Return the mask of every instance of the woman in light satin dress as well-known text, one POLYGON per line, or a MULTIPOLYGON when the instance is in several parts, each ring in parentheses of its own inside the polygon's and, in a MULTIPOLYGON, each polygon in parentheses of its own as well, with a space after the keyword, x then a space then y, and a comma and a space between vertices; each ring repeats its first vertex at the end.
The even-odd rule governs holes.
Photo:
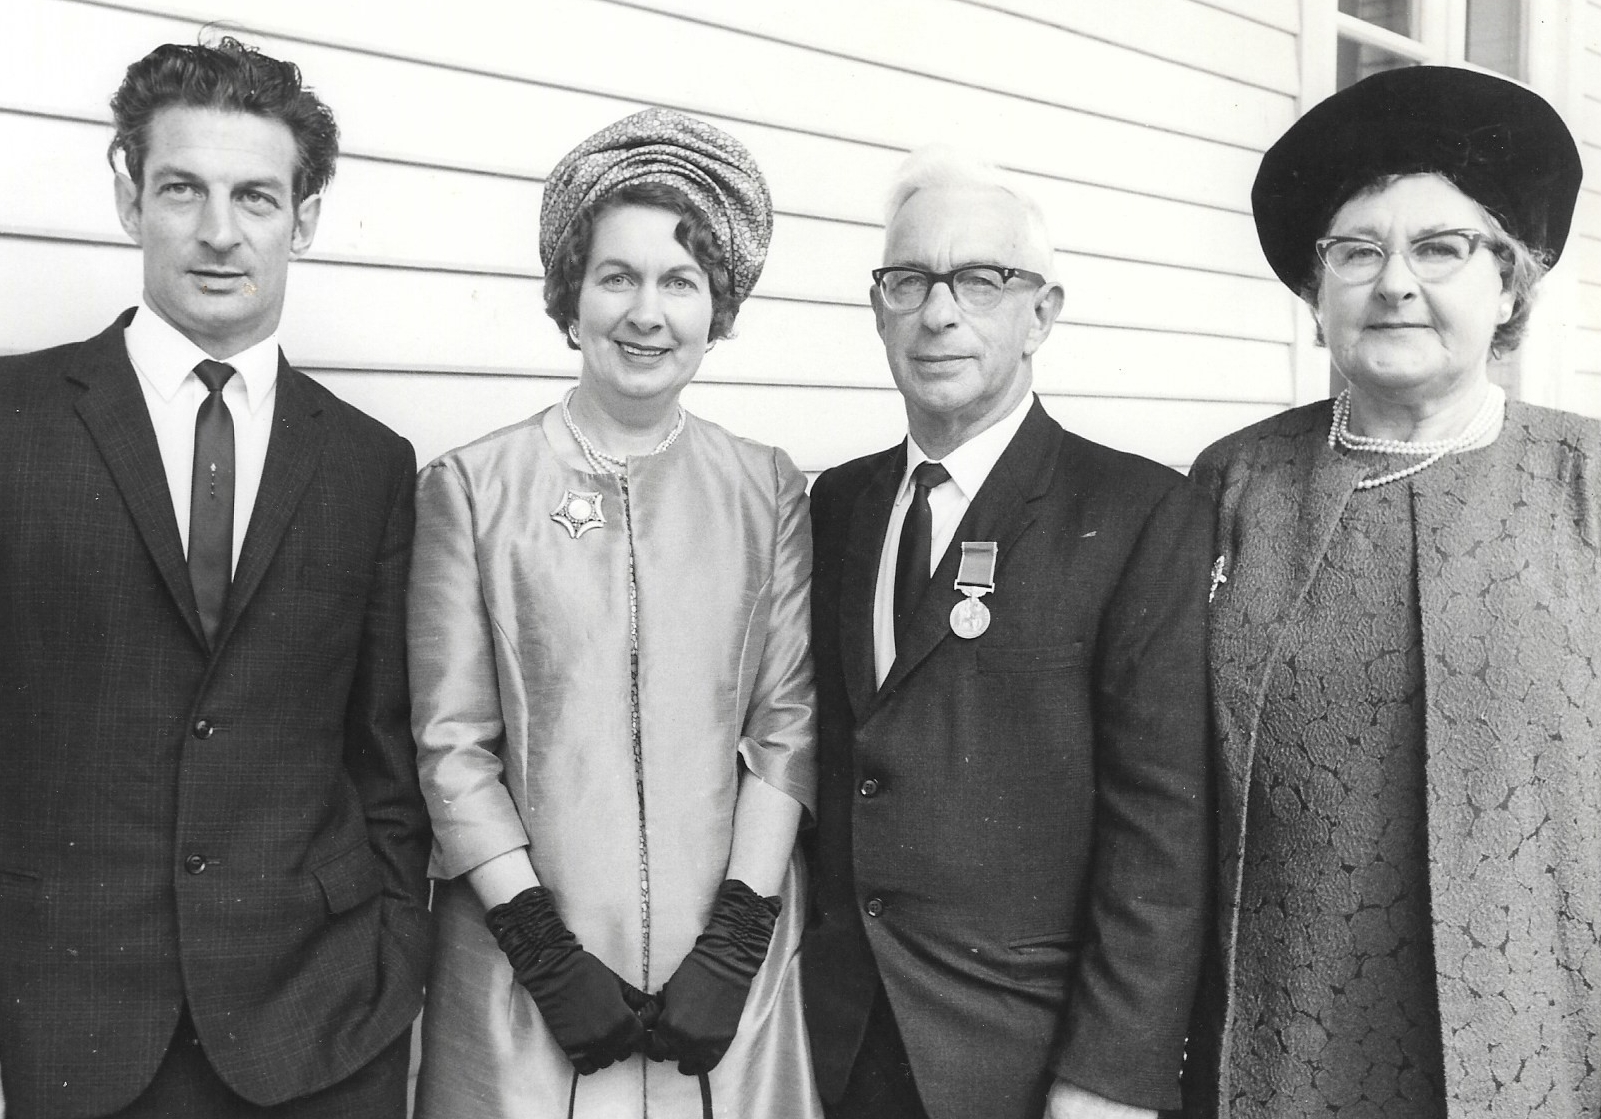
POLYGON ((758 169, 738 141, 695 119, 653 108, 607 127, 564 158, 547 181, 540 222, 547 310, 581 356, 580 382, 557 406, 441 457, 421 473, 410 605, 410 663, 419 764, 435 827, 436 956, 429 984, 416 1112, 423 1119, 597 1116, 809 1117, 817 1114, 796 969, 805 889, 794 836, 815 788, 813 689, 808 643, 810 531, 803 477, 782 451, 739 438, 682 410, 678 399, 713 340, 724 338, 761 268, 771 228, 771 205, 758 169))

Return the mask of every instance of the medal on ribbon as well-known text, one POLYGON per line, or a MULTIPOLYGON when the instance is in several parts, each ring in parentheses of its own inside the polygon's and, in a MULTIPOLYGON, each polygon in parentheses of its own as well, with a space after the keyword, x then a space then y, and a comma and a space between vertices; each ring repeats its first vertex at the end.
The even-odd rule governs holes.
POLYGON ((565 493, 557 508, 549 513, 550 518, 565 527, 572 539, 576 539, 588 530, 604 525, 606 521, 601 511, 602 494, 598 492, 576 492, 569 489, 565 493))
POLYGON ((965 597, 951 609, 950 622, 952 630, 958 637, 969 640, 979 637, 988 629, 991 618, 990 612, 981 597, 995 589, 994 578, 998 549, 995 541, 965 542, 961 543, 961 561, 954 585, 965 597))

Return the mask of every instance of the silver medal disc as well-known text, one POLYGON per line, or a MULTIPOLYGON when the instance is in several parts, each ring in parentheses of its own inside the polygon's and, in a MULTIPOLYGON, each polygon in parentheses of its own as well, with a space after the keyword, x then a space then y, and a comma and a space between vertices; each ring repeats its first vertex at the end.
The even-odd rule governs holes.
POLYGON ((953 632, 959 637, 970 640, 978 637, 986 631, 990 623, 990 611, 977 597, 966 597, 952 608, 950 615, 950 622, 953 632))

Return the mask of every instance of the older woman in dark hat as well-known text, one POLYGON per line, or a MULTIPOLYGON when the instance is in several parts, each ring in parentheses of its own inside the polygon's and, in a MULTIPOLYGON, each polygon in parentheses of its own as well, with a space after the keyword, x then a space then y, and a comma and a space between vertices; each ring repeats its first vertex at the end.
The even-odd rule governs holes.
POLYGON ((1264 157, 1252 197, 1261 243, 1277 275, 1308 302, 1346 390, 1335 400, 1293 410, 1228 437, 1202 454, 1194 473, 1220 504, 1211 645, 1214 702, 1221 743, 1220 936, 1190 1047, 1189 1096, 1196 1113, 1251 1117, 1595 1116, 1601 1109, 1601 637, 1601 429, 1591 420, 1508 401, 1487 375, 1489 359, 1518 345, 1535 281, 1562 250, 1579 185, 1579 153, 1558 115, 1536 94, 1505 80, 1459 69, 1418 67, 1375 75, 1311 109, 1264 157))
POLYGON ((562 159, 545 185, 540 244, 547 310, 581 358, 579 382, 557 406, 442 457, 421 473, 410 607, 411 676, 420 768, 435 827, 437 957, 429 983, 417 1112, 426 1119, 550 1116, 808 1116, 816 1113, 796 967, 805 893, 794 851, 797 823, 815 795, 813 692, 808 646, 809 524, 803 478, 784 452, 738 438, 685 412, 678 399, 712 342, 725 337, 760 272, 772 225, 768 191, 748 151, 725 133, 681 114, 651 109, 607 127, 562 159))

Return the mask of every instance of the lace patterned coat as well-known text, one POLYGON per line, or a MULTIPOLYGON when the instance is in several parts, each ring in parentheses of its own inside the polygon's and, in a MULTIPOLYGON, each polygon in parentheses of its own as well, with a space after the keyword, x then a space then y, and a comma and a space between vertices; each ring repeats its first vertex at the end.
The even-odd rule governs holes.
MULTIPOLYGON (((1479 469, 1451 473, 1460 486, 1431 485, 1425 470, 1414 487, 1418 595, 1423 637, 1428 875, 1446 1091, 1450 1116, 1595 1116, 1601 1106, 1601 665, 1601 425, 1578 416, 1514 403, 1479 469)), ((1367 463, 1328 448, 1329 401, 1282 414, 1223 439, 1201 455, 1193 475, 1219 502, 1219 528, 1210 658, 1219 743, 1219 925, 1215 953, 1199 1000, 1186 1077, 1186 1110, 1193 1115, 1228 1115, 1232 998, 1236 970, 1278 961, 1235 959, 1243 850, 1251 840, 1246 811, 1263 700, 1307 591, 1367 463)), ((1348 680, 1330 679, 1330 692, 1360 703, 1361 692, 1348 680)), ((1353 676, 1363 668, 1352 650, 1353 676)))

